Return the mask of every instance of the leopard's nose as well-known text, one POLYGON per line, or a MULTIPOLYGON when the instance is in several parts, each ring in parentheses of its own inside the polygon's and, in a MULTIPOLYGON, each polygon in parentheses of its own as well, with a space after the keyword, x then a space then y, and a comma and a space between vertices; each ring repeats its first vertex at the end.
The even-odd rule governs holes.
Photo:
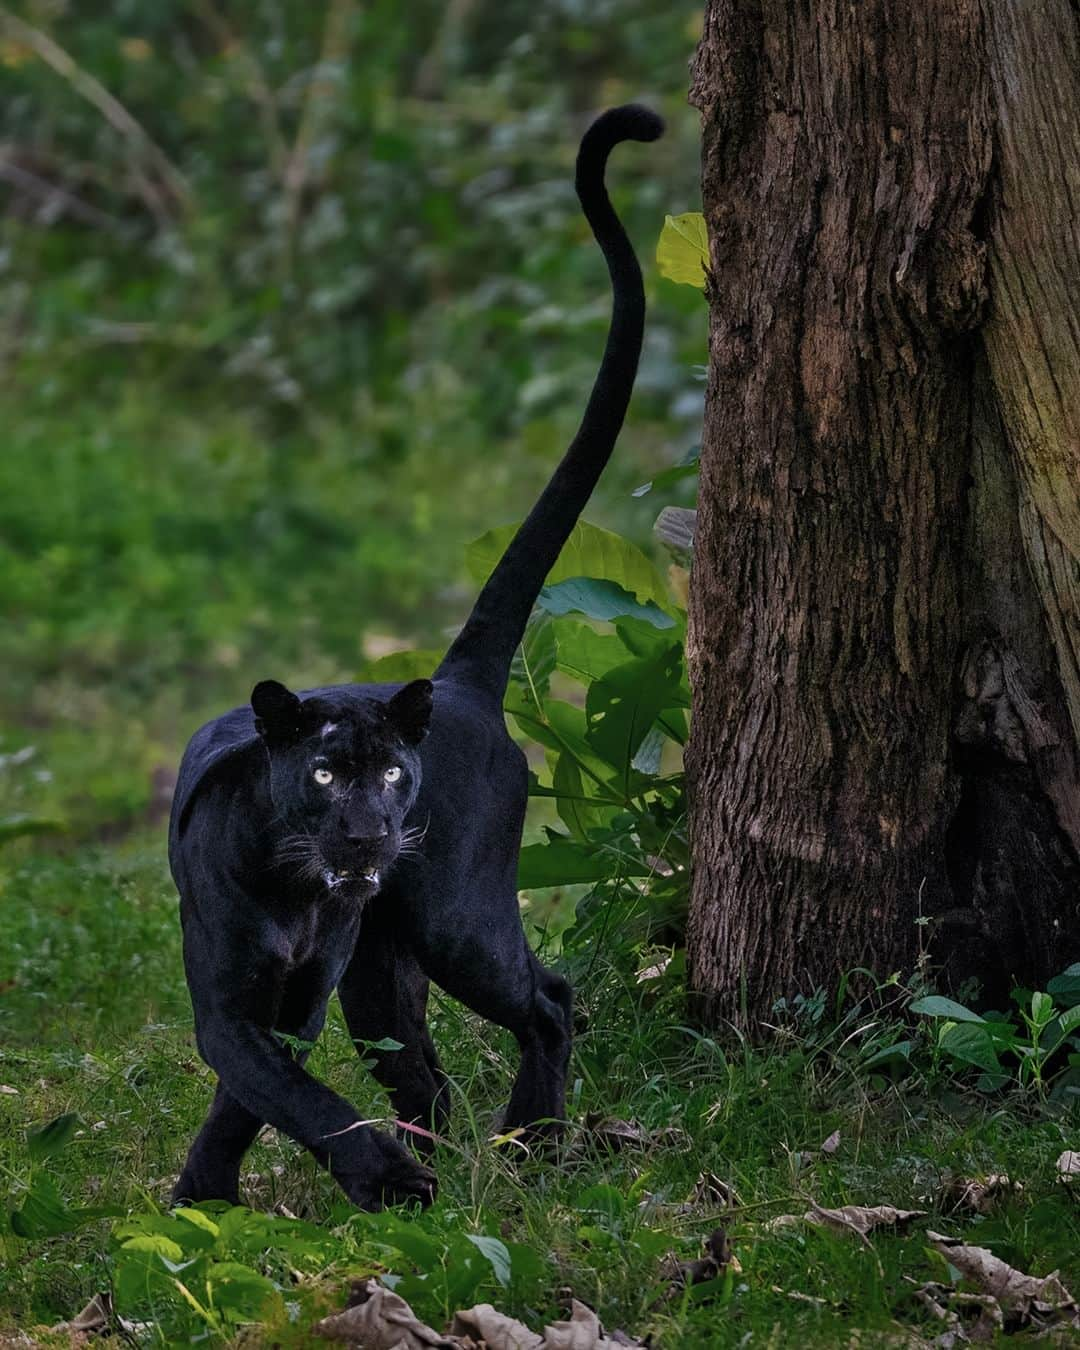
POLYGON ((346 838, 347 842, 359 848, 374 846, 382 842, 388 836, 388 828, 385 821, 373 831, 369 828, 365 829, 350 828, 346 830, 346 838))

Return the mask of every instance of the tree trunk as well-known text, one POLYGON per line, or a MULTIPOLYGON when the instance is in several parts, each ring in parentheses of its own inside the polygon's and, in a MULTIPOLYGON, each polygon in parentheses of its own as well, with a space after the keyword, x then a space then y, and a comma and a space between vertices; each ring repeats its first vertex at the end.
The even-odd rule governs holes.
MULTIPOLYGON (((1066 179, 1057 198, 1071 244, 1055 252, 1057 319, 1021 303, 1001 307, 996 292, 1010 266, 1029 278, 1051 246, 1032 221, 1013 223, 1007 157, 1028 182, 1056 169, 1030 160, 1042 125, 1016 89, 1017 37, 1031 7, 1006 1, 986 24, 978 0, 884 0, 792 6, 788 0, 710 0, 690 98, 703 115, 703 202, 711 239, 710 365, 691 600, 690 662, 696 706, 689 755, 695 870, 689 936, 691 981, 706 1017, 755 1029, 777 998, 831 984, 843 969, 909 970, 926 938, 956 981, 976 973, 996 996, 1012 975, 1043 980, 1063 966, 1077 938, 1078 755, 1061 688, 1077 673, 1076 547, 1076 478, 1064 482, 1062 465, 1077 454, 1075 381, 1039 403, 1035 377, 1054 390, 1055 345, 1078 333, 1063 297, 1080 292, 1080 257, 1066 179), (1032 374, 1031 332, 1046 324, 1046 361, 1032 374), (988 281, 994 286, 994 315, 983 341, 988 281), (1011 98, 1010 149, 999 104, 1011 98)), ((1059 127, 1061 153, 1075 153, 1078 99, 1059 127)), ((1061 30, 1061 87, 1078 78, 1066 51, 1076 20, 1061 30)))

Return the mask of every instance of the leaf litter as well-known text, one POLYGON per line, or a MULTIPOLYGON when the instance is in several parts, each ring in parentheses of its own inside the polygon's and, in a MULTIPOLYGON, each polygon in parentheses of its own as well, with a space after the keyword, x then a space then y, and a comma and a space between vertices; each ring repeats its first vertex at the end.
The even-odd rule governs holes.
POLYGON ((320 1320, 313 1330, 322 1337, 363 1347, 367 1350, 617 1350, 621 1347, 642 1347, 642 1343, 618 1331, 606 1335, 595 1312, 573 1299, 569 1319, 546 1326, 542 1334, 531 1331, 525 1324, 496 1310, 490 1303, 455 1312, 449 1333, 441 1334, 418 1319, 405 1300, 373 1279, 354 1282, 347 1308, 320 1320))

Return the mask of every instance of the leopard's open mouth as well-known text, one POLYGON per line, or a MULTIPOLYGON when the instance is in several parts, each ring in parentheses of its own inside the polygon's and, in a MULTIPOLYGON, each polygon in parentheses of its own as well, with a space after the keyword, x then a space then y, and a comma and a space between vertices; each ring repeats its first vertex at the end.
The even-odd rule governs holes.
POLYGON ((337 890, 351 882, 360 882, 369 887, 377 887, 381 876, 376 868, 365 871, 354 871, 348 870, 336 871, 327 867, 322 874, 322 878, 328 890, 333 891, 337 890))

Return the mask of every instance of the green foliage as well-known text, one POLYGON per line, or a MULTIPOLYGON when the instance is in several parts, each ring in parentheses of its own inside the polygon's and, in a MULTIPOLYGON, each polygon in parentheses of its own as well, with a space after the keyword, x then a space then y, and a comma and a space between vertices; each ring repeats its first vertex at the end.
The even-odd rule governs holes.
POLYGON ((692 212, 676 216, 667 215, 657 244, 656 258, 661 274, 676 283, 704 289, 709 263, 708 237, 702 213, 692 212))
POLYGON ((1063 1101, 1080 1099, 1080 1016, 1080 965, 1075 965, 1048 982, 1048 992, 1017 989, 1013 996, 1018 1008, 1014 1014, 978 1014, 953 1000, 938 996, 925 996, 910 1003, 910 1011, 938 1021, 934 1043, 940 1057, 962 1068, 973 1067, 982 1071, 976 1085, 987 1092, 1000 1089, 1011 1080, 1035 1093, 1041 1099, 1063 1101))

